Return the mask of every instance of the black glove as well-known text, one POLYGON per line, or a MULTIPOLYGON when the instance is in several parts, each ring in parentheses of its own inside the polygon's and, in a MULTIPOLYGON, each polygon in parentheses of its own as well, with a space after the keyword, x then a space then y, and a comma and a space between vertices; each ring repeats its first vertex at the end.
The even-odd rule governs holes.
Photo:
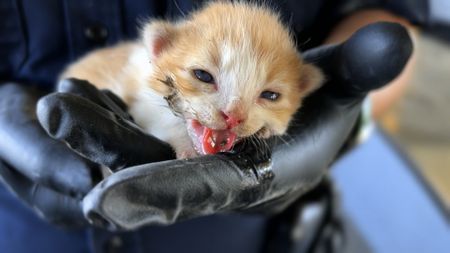
MULTIPOLYGON (((49 222, 68 227, 88 224, 82 213, 81 200, 91 188, 103 178, 99 164, 107 164, 108 159, 120 162, 122 158, 117 156, 109 157, 103 152, 102 161, 95 163, 78 155, 65 144, 49 137, 38 121, 36 115, 36 105, 39 98, 44 94, 39 90, 14 83, 8 83, 0 86, 0 181, 23 201, 35 210, 38 214, 49 222)), ((90 100, 84 105, 89 106, 89 101, 93 101, 111 111, 121 119, 132 119, 126 112, 126 106, 114 95, 107 91, 99 91, 93 87, 89 89, 83 89, 83 83, 73 86, 71 82, 62 82, 59 87, 60 92, 69 91, 90 100)), ((151 147, 164 158, 164 152, 169 154, 166 159, 172 158, 172 150, 168 145, 150 136, 146 136, 137 129, 133 132, 133 128, 127 125, 127 132, 121 131, 123 138, 133 141, 133 136, 139 138, 141 144, 151 147)), ((88 113, 84 119, 82 116, 76 119, 90 123, 89 127, 93 127, 92 123, 97 121, 96 127, 101 127, 101 118, 93 119, 88 117, 93 115, 88 113)), ((123 154, 139 164, 139 157, 128 154, 123 154)), ((84 152, 95 152, 99 146, 92 146, 84 152)), ((61 117, 57 120, 65 120, 65 114, 53 114, 54 117, 61 117)), ((133 152, 133 147, 120 146, 129 152, 133 152)), ((77 144, 77 138, 73 138, 72 143, 77 144)), ((86 140, 85 137, 78 140, 86 140)), ((93 132, 97 130, 88 129, 93 132)))
POLYGON ((0 180, 21 199, 34 209, 41 216, 51 222, 68 226, 86 223, 81 211, 81 199, 93 186, 92 172, 99 166, 79 156, 62 143, 52 139, 48 136, 37 120, 35 111, 37 100, 42 94, 38 90, 13 83, 0 85, 0 180))
MULTIPOLYGON (((398 24, 378 23, 362 29, 341 45, 317 48, 304 54, 306 60, 314 63, 323 69, 328 81, 322 88, 305 100, 302 108, 296 115, 286 137, 273 139, 272 148, 264 145, 243 147, 241 152, 206 156, 185 160, 174 160, 150 163, 124 169, 108 177, 86 196, 83 202, 84 214, 92 221, 103 221, 114 227, 129 229, 151 224, 169 224, 185 219, 226 211, 255 211, 273 213, 283 209, 319 182, 348 138, 360 112, 361 102, 368 91, 382 86, 398 75, 405 65, 412 51, 412 44, 406 30, 398 24)), ((40 101, 39 119, 50 135, 57 139, 70 143, 71 147, 93 161, 100 162, 114 170, 136 164, 134 156, 124 157, 120 154, 130 154, 128 148, 149 158, 149 162, 154 161, 155 153, 149 152, 149 148, 138 142, 123 139, 121 135, 135 130, 134 125, 122 118, 89 104, 87 109, 85 104, 76 102, 65 94, 53 94, 40 101), (82 121, 87 117, 93 119, 99 118, 103 125, 99 129, 97 121, 90 122, 82 121), (56 115, 65 114, 64 120, 56 115)), ((163 155, 160 160, 168 159, 163 155)), ((147 138, 142 133, 140 138, 147 138)))

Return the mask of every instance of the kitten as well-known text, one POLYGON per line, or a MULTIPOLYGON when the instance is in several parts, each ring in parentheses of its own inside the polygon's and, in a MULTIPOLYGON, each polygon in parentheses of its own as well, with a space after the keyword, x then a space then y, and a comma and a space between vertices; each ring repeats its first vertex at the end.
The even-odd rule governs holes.
POLYGON ((212 2, 183 20, 176 22, 154 20, 144 26, 140 40, 94 51, 68 67, 61 78, 73 77, 87 80, 102 89, 110 89, 129 105, 130 113, 139 125, 149 133, 167 142, 174 148, 178 158, 194 157, 199 155, 230 151, 236 142, 247 137, 267 138, 274 135, 282 135, 286 130, 293 115, 300 107, 302 99, 320 85, 322 78, 320 71, 314 66, 303 63, 289 32, 282 24, 278 15, 268 8, 260 5, 241 3, 212 2))

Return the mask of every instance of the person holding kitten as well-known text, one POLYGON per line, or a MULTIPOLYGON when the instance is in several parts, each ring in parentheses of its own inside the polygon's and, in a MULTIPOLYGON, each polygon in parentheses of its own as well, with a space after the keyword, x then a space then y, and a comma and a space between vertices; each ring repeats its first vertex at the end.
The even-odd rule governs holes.
MULTIPOLYGON (((48 252, 99 252, 108 251, 133 252, 139 250, 161 250, 173 240, 193 240, 196 252, 211 252, 211 246, 202 239, 200 243, 184 232, 190 225, 210 236, 209 241, 217 248, 229 252, 257 252, 261 238, 253 232, 265 228, 263 217, 247 219, 243 217, 209 217, 191 225, 187 222, 181 227, 163 228, 147 227, 131 233, 110 232, 92 227, 88 223, 108 228, 110 222, 117 228, 135 230, 147 224, 169 224, 181 220, 224 211, 255 209, 281 211, 318 182, 313 180, 294 183, 297 188, 284 189, 284 185, 271 185, 274 175, 277 180, 281 177, 286 187, 294 180, 277 175, 272 169, 270 154, 274 165, 290 166, 284 162, 298 156, 293 147, 279 146, 260 155, 249 147, 240 153, 195 158, 191 160, 165 161, 175 158, 170 147, 156 138, 147 135, 134 124, 125 104, 114 93, 98 90, 83 81, 71 80, 60 86, 64 93, 41 101, 37 109, 40 123, 35 113, 38 100, 50 90, 65 66, 91 50, 138 36, 138 22, 147 17, 172 18, 189 13, 197 5, 189 1, 135 1, 132 5, 118 2, 60 1, 47 0, 39 3, 11 1, 2 2, 0 10, 4 21, 0 28, 1 55, 0 72, 2 83, 0 87, 0 178, 2 185, 0 192, 0 207, 1 247, 12 252, 27 252, 31 249, 48 252), (159 198, 145 201, 158 203, 155 208, 120 219, 121 213, 107 213, 97 205, 95 193, 104 189, 91 190, 101 179, 100 168, 105 166, 115 171, 123 170, 121 178, 113 174, 112 179, 133 178, 136 172, 152 171, 154 178, 152 182, 142 182, 143 190, 159 198), (193 194, 182 198, 181 203, 195 208, 168 208, 179 194, 193 194), (67 227, 79 227, 75 230, 59 230, 35 216, 34 212, 49 222, 67 227), (213 186, 210 193, 194 187, 206 182, 213 186), (135 167, 127 176, 127 168, 154 162, 152 169, 135 167), (205 194, 211 194, 210 203, 195 202, 205 194), (220 231, 208 229, 212 223, 221 227, 220 231), (60 118, 45 118, 47 111, 60 118), (17 201, 16 197, 26 204, 27 208, 17 201), (249 187, 241 189, 243 181, 249 187), (237 238, 249 238, 253 243, 237 238), (170 178, 172 182, 161 183, 170 178)), ((389 21, 409 25, 406 20, 386 11, 368 10, 351 14, 347 4, 322 1, 286 1, 282 4, 275 1, 273 3, 298 39, 297 44, 302 51, 327 43, 343 42, 355 31, 367 24, 377 21, 389 21)), ((308 102, 306 112, 302 116, 306 126, 300 128, 313 134, 331 125, 340 137, 330 133, 329 138, 336 145, 320 154, 331 160, 345 141, 359 113, 357 107, 341 108, 320 94, 308 102), (345 117, 338 119, 334 117, 336 113, 345 117)), ((337 47, 311 51, 308 59, 315 62, 327 77, 334 77, 328 81, 346 88, 346 82, 366 80, 362 76, 339 80, 339 74, 332 74, 341 59, 331 57, 337 47)), ((370 89, 384 85, 402 70, 411 52, 411 47, 402 45, 402 50, 389 73, 380 72, 380 78, 352 96, 361 97, 370 89)), ((386 92, 397 97, 405 83, 402 75, 386 92)), ((406 36, 397 26, 384 25, 374 28, 383 31, 395 30, 398 36, 406 36)), ((363 31, 346 45, 361 45, 360 41, 372 33, 363 31)), ((294 146, 308 147, 308 141, 299 137, 294 146)), ((143 210, 128 204, 124 213, 143 210)), ((391 4, 393 11, 412 6, 391 4)), ((406 16, 415 22, 420 22, 420 16, 406 16)), ((375 97, 375 115, 380 114, 375 97)), ((343 46, 340 52, 346 52, 350 46, 343 46)), ((298 137, 294 127, 289 134, 298 137)), ((322 173, 319 169, 315 178, 320 179, 322 173)), ((324 161, 323 170, 330 161, 324 161)), ((343 54, 343 58, 352 56, 343 54)))

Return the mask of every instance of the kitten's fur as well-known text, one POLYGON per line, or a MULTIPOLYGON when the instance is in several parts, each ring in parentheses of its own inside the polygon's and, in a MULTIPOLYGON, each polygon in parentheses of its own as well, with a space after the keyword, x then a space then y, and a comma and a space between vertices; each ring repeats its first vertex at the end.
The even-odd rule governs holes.
POLYGON ((99 88, 111 90, 125 101, 129 106, 131 114, 139 125, 149 133, 171 144, 179 157, 190 157, 206 153, 201 147, 204 142, 202 132, 206 128, 224 135, 237 134, 237 139, 253 136, 264 138, 274 135, 282 135, 287 128, 292 116, 300 107, 302 98, 318 87, 322 79, 320 72, 313 65, 304 64, 287 29, 282 25, 277 14, 266 7, 242 3, 213 2, 183 20, 175 23, 157 20, 151 21, 143 27, 141 40, 120 44, 114 47, 94 51, 68 67, 61 78, 73 77, 88 80, 99 88), (193 73, 193 69, 201 69, 211 73, 214 78, 214 84, 202 82, 193 73), (272 101, 260 97, 263 91, 270 91, 280 93, 278 100, 272 101), (229 126, 225 114, 239 119, 240 124, 229 126))

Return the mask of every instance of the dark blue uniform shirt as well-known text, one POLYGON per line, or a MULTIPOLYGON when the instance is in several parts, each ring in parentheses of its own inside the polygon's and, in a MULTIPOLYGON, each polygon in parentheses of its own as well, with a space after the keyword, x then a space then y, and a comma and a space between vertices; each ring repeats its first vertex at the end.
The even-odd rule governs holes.
MULTIPOLYGON (((49 0, 0 0, 0 81, 6 81, 11 80, 22 81, 48 87, 52 87, 57 76, 67 64, 89 51, 98 47, 115 44, 120 41, 137 38, 139 23, 150 18, 177 18, 183 13, 187 13, 197 6, 202 4, 200 0, 172 0, 168 1, 146 0, 127 1, 123 0, 49 0)), ((284 11, 286 21, 296 25, 294 29, 299 31, 304 30, 304 26, 313 20, 320 8, 322 0, 316 1, 286 1, 278 7, 284 11), (302 14, 295 14, 292 10, 302 10, 302 14)))
POLYGON ((151 1, 93 0, 45 0, 41 1, 29 0, 1 0, 0 5, 0 77, 4 80, 19 80, 49 87, 53 85, 56 77, 61 72, 65 65, 91 50, 101 46, 110 45, 122 40, 131 39, 137 37, 138 26, 139 22, 150 17, 168 17, 177 15, 180 10, 188 11, 194 4, 190 1, 182 1, 176 6, 174 1, 151 1))

